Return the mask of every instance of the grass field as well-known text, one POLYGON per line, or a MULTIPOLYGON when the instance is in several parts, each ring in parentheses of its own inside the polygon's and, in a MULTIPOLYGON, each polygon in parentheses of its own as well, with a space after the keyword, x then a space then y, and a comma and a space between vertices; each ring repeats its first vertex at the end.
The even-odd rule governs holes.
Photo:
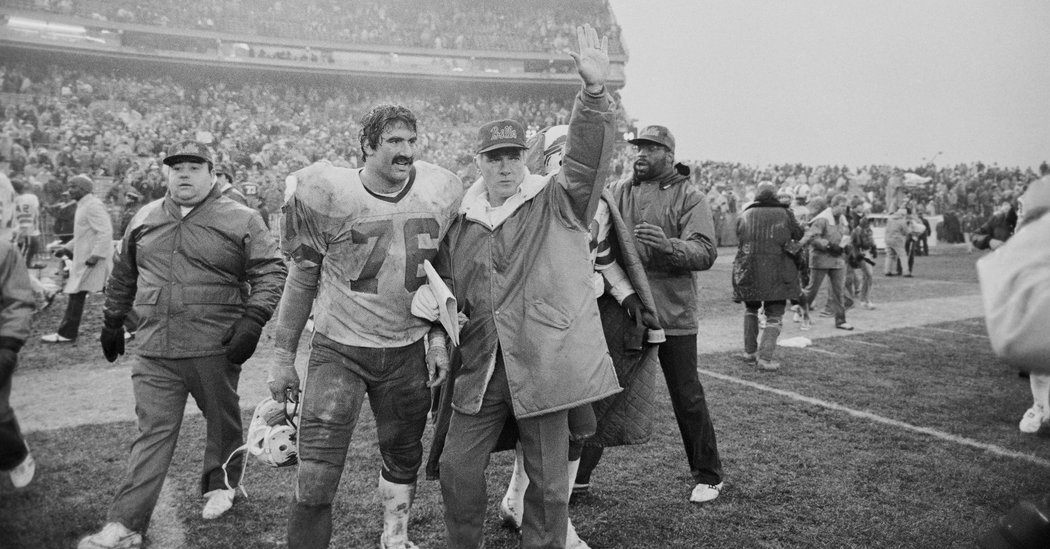
MULTIPOLYGON (((976 538, 1020 498, 1033 498, 1050 491, 1050 434, 1023 435, 1016 425, 1031 400, 1027 382, 995 359, 984 336, 983 319, 975 318, 820 339, 806 349, 781 348, 782 370, 770 374, 747 368, 729 352, 700 355, 701 375, 718 435, 726 482, 722 497, 704 507, 687 503, 691 484, 679 436, 665 392, 661 392, 654 435, 649 444, 608 450, 592 481, 592 493, 574 500, 570 513, 582 537, 595 549, 652 547, 805 548, 887 547, 918 548, 974 547, 976 538)), ((136 432, 132 422, 118 422, 30 433, 29 441, 39 458, 38 482, 17 493, 6 482, 0 490, 0 547, 27 548, 71 547, 81 535, 98 528, 123 473, 128 447, 136 432)), ((250 499, 240 500, 228 516, 212 523, 201 520, 197 479, 204 424, 196 415, 187 417, 166 490, 166 516, 154 518, 152 547, 227 548, 281 547, 293 472, 272 470, 252 462, 245 480, 250 499)), ((374 425, 366 407, 353 442, 337 500, 334 547, 375 548, 380 531, 380 512, 374 491, 379 463, 374 425)), ((890 308, 892 302, 950 295, 978 297, 971 256, 957 252, 920 258, 917 279, 877 278, 874 300, 890 308)), ((421 479, 411 527, 414 540, 427 549, 445 547, 438 483, 421 479)), ((499 525, 496 509, 512 455, 496 454, 489 469, 490 509, 485 526, 489 549, 517 547, 517 536, 499 525)), ((704 320, 739 323, 740 307, 727 298, 728 264, 718 264, 705 280, 705 296, 711 303, 704 320)), ((68 372, 52 361, 34 366, 68 372)))

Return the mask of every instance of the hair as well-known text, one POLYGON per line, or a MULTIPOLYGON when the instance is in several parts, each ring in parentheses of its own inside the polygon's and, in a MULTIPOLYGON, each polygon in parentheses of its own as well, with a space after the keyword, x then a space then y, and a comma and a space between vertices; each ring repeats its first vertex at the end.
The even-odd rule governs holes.
POLYGON ((830 206, 834 207, 849 203, 848 202, 848 198, 843 194, 838 194, 831 198, 830 202, 830 206))
POLYGON ((413 132, 417 132, 417 120, 413 112, 404 106, 388 104, 380 104, 369 110, 360 121, 361 128, 359 134, 359 139, 363 160, 367 159, 366 147, 377 148, 383 132, 388 126, 399 123, 405 125, 413 132))

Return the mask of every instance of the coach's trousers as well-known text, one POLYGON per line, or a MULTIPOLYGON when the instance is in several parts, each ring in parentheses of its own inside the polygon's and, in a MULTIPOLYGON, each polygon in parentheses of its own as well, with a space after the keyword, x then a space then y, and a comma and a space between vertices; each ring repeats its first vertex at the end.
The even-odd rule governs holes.
MULTIPOLYGON (((229 362, 224 355, 183 359, 137 357, 132 368, 132 379, 139 435, 132 445, 126 477, 108 512, 108 522, 118 522, 130 529, 142 533, 147 529, 173 456, 181 425, 188 395, 193 396, 206 421, 207 437, 201 480, 201 493, 226 487, 222 466, 228 456, 241 445, 243 438, 237 387, 241 367, 229 362)), ((244 453, 239 453, 227 466, 230 485, 236 487, 240 482, 244 453)))
POLYGON ((670 396, 674 413, 678 424, 691 473, 696 483, 715 485, 722 481, 722 470, 715 433, 707 405, 704 390, 697 373, 697 334, 680 336, 667 336, 667 340, 660 344, 658 355, 670 396))
MULTIPOLYGON (((475 416, 453 412, 440 464, 440 478, 447 531, 447 548, 452 549, 478 549, 484 546, 483 534, 487 500, 485 471, 507 416, 512 414, 511 396, 501 352, 497 354, 496 367, 484 395, 480 410, 475 416)), ((568 412, 563 410, 535 417, 517 419, 525 469, 530 481, 525 493, 521 545, 522 549, 561 549, 565 547, 569 500, 567 455, 569 443, 568 412)))

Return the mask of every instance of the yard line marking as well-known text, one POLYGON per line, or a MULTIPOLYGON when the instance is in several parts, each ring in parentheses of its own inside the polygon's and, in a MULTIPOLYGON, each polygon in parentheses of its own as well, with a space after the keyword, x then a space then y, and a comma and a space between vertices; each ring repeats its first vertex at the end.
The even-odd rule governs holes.
POLYGON ((900 333, 902 334, 893 334, 896 336, 904 337, 906 338, 918 340, 930 343, 938 343, 937 340, 906 334, 900 333))
POLYGON ((848 355, 829 351, 812 347, 806 347, 805 349, 809 351, 821 353, 828 355, 844 358, 851 358, 851 355, 848 355))
POLYGON ((927 326, 916 326, 919 328, 960 335, 966 336, 979 339, 988 339, 988 336, 983 334, 974 334, 953 330, 946 329, 927 326))
POLYGON ((840 341, 842 341, 861 344, 889 349, 893 349, 890 345, 878 343, 862 341, 862 340, 850 338, 841 338, 840 341))
POLYGON ((832 402, 806 396, 796 392, 780 389, 732 376, 704 369, 698 368, 700 373, 722 380, 783 396, 787 398, 833 410, 843 412, 855 417, 904 429, 910 431, 934 437, 941 440, 975 448, 1003 457, 1015 458, 1045 467, 1050 468, 1050 461, 1036 456, 1010 450, 997 445, 990 444, 930 428, 918 426, 878 415, 871 412, 857 410, 832 402))

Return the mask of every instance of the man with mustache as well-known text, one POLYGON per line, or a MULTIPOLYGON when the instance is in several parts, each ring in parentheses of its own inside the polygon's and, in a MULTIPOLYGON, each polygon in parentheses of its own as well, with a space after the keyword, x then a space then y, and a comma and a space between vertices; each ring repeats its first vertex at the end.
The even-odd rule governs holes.
POLYGON ((458 177, 441 167, 414 159, 418 151, 416 115, 403 106, 379 105, 366 114, 361 123, 360 143, 364 159, 364 168, 341 168, 322 161, 294 173, 286 182, 284 249, 292 258, 276 332, 276 355, 268 386, 278 402, 299 401, 300 379, 295 366, 296 349, 312 308, 315 327, 300 408, 298 476, 287 531, 289 548, 328 547, 332 531, 332 506, 359 411, 367 394, 375 419, 383 463, 377 485, 384 510, 384 526, 379 545, 384 549, 415 549, 407 535, 408 519, 422 457, 422 438, 431 401, 431 388, 444 383, 449 365, 444 331, 410 314, 411 302, 418 288, 426 282, 423 260, 433 260, 440 242, 457 211, 464 188, 458 177))
MULTIPOLYGON (((722 488, 722 470, 715 433, 697 371, 697 341, 699 304, 697 272, 709 269, 717 257, 714 225, 706 197, 689 178, 689 167, 675 161, 675 138, 665 126, 652 125, 643 129, 637 138, 630 141, 636 152, 633 178, 616 182, 611 189, 615 203, 628 227, 632 227, 636 246, 646 272, 666 339, 660 346, 658 356, 670 394, 692 475, 696 484, 690 496, 691 502, 702 503, 716 499, 722 488)), ((585 450, 577 478, 578 483, 586 483, 600 455, 585 450)))

